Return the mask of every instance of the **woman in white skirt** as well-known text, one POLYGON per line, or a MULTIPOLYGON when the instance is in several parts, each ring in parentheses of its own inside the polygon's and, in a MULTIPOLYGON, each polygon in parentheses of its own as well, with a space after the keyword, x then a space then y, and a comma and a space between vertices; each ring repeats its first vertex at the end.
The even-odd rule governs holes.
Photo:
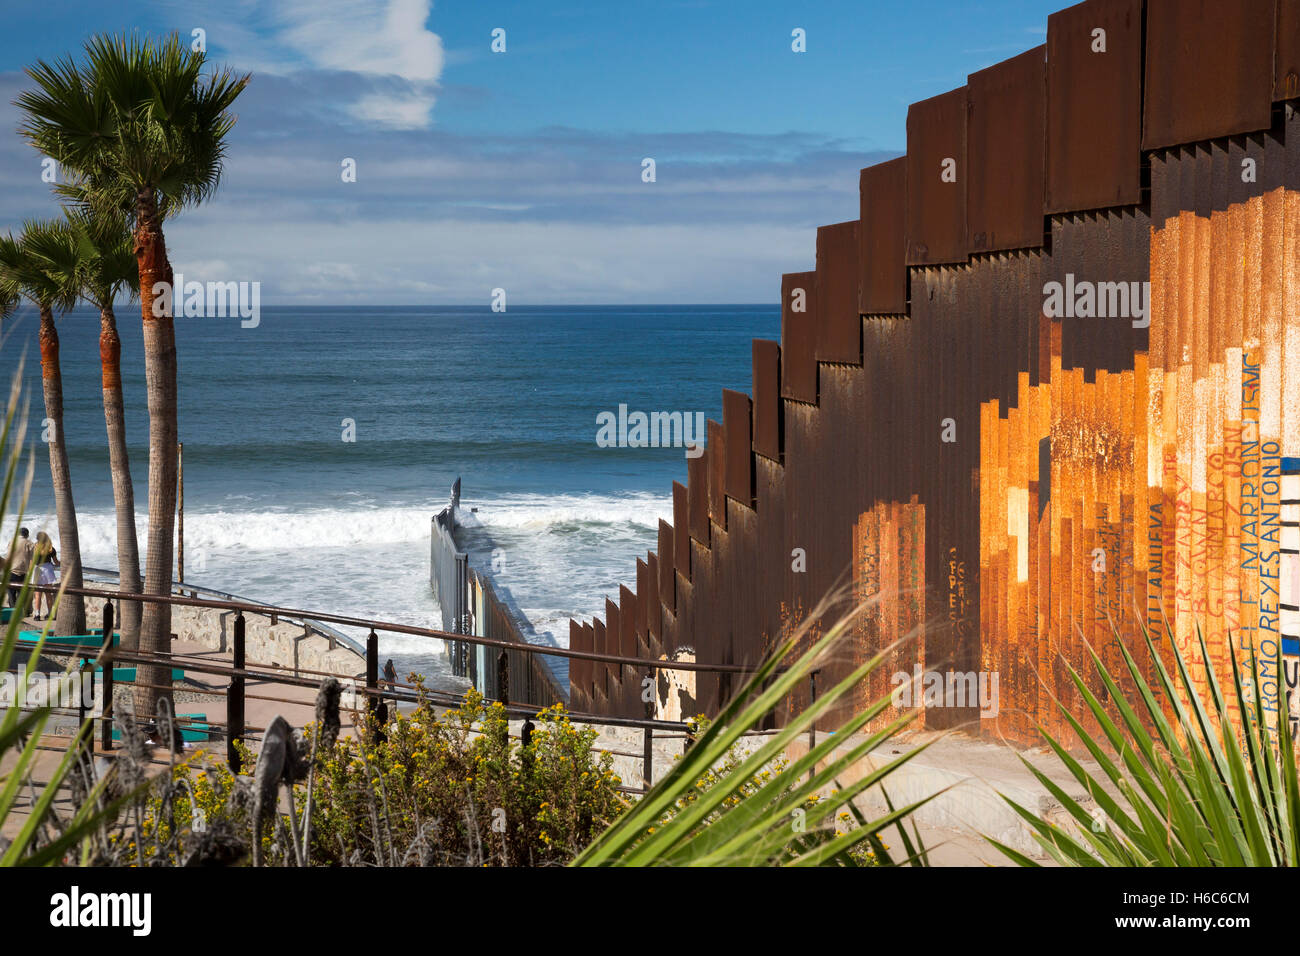
MULTIPOLYGON (((58 583, 58 569, 60 565, 56 551, 48 535, 43 531, 37 534, 34 559, 37 565, 37 585, 50 586, 58 583)), ((46 592, 37 592, 35 602, 37 613, 34 620, 39 621, 43 619, 40 610, 44 600, 45 616, 48 617, 51 609, 53 596, 46 592)))

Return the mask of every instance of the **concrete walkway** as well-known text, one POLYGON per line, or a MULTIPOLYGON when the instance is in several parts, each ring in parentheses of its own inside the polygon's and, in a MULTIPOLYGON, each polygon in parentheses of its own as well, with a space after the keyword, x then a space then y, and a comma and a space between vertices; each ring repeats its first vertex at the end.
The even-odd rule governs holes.
MULTIPOLYGON (((1049 822, 1072 827, 1069 817, 1021 761, 1021 752, 1006 745, 966 736, 922 731, 899 737, 857 764, 839 779, 844 786, 916 747, 928 744, 927 751, 892 773, 887 782, 888 794, 896 807, 945 791, 914 813, 910 824, 916 825, 935 865, 1008 865, 1009 861, 983 838, 985 833, 1042 862, 1049 862, 1025 825, 998 794, 1005 794, 1049 822)), ((314 720, 315 689, 254 680, 246 685, 246 722, 252 739, 279 714, 296 728, 314 720)), ((221 726, 227 719, 227 677, 191 671, 174 684, 178 714, 202 714, 207 722, 221 726)), ((614 768, 627 787, 643 787, 645 734, 642 730, 597 725, 597 748, 614 752, 614 768)), ((34 774, 38 786, 50 776, 62 758, 77 723, 75 713, 53 717, 34 774)), ((232 663, 228 640, 190 633, 172 643, 177 667, 184 669, 184 660, 232 663)), ((1023 754, 1067 793, 1091 808, 1082 788, 1049 751, 1035 750, 1023 754)), ((652 778, 657 782, 683 750, 681 735, 656 734, 652 746, 652 778)), ((247 666, 293 673, 301 654, 285 645, 283 654, 267 653, 271 660, 259 660, 250 641, 247 666)), ((187 754, 210 751, 208 759, 225 760, 225 737, 216 735, 209 742, 187 744, 187 754)), ((0 832, 9 837, 25 822, 29 800, 23 796, 0 832)), ((876 788, 859 798, 858 805, 870 816, 886 812, 884 798, 876 788)), ((784 758, 791 762, 806 753, 807 737, 803 734, 787 747, 784 758)), ((39 669, 55 673, 66 666, 67 657, 44 655, 39 669)), ((748 752, 761 746, 766 737, 746 737, 740 749, 748 752)), ((159 772, 167 766, 166 750, 155 750, 153 765, 159 772)), ((354 733, 354 713, 343 711, 343 734, 354 733)), ((901 853, 903 844, 896 832, 884 840, 894 852, 901 853)), ((55 804, 61 814, 71 810, 65 792, 55 804)), ((852 737, 839 743, 835 753, 842 753, 857 742, 852 737)), ((130 690, 119 685, 119 707, 130 690)), ((9 770, 15 758, 0 763, 0 773, 9 770)), ((511 721, 511 732, 517 735, 521 721, 511 721)), ((100 750, 96 735, 96 755, 112 758, 100 750)), ((356 659, 341 660, 351 670, 356 659)))

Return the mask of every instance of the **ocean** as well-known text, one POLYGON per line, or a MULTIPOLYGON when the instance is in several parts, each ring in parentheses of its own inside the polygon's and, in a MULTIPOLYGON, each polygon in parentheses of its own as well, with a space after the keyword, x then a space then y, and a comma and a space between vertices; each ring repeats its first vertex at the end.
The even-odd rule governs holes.
MULTIPOLYGON (((504 313, 465 307, 263 307, 257 328, 242 328, 239 318, 177 318, 181 438, 184 445, 185 581, 287 606, 440 628, 441 620, 429 586, 429 525, 459 476, 471 550, 541 635, 567 645, 569 617, 603 613, 604 598, 635 579, 635 560, 656 547, 658 519, 671 520, 671 481, 686 481, 686 459, 682 448, 602 447, 596 442, 600 412, 678 412, 721 420, 721 388, 751 390, 751 338, 780 338, 778 305, 513 307, 504 313)), ((116 535, 100 385, 97 312, 80 308, 59 319, 67 440, 85 566, 116 568, 116 535)), ((147 420, 139 306, 118 309, 128 433, 142 551, 147 524, 147 420)), ((0 368, 7 383, 23 354, 34 426, 43 418, 36 312, 28 307, 4 324, 0 368)), ((449 680, 438 643, 416 637, 381 635, 381 655, 441 686, 449 680)), ((37 429, 35 478, 25 524, 58 539, 50 492, 48 458, 37 429)))

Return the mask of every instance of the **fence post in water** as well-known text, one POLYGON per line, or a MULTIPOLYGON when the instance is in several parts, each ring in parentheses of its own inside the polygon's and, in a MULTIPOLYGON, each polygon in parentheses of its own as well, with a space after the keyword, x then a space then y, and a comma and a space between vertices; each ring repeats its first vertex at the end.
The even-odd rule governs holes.
POLYGON ((102 684, 101 729, 101 745, 103 750, 108 751, 112 749, 112 707, 114 691, 111 653, 114 622, 114 610, 111 600, 105 602, 103 617, 103 640, 100 657, 103 674, 102 684))
POLYGON ((378 658, 378 640, 376 632, 371 628, 366 640, 366 687, 373 693, 368 693, 368 711, 373 716, 377 713, 379 702, 378 696, 374 693, 378 688, 379 663, 378 658))
POLYGON ((499 652, 497 660, 497 672, 498 694, 500 700, 504 706, 508 707, 510 702, 509 693, 509 656, 504 649, 499 652))
POLYGON ((650 789, 652 782, 653 740, 653 728, 647 726, 644 731, 643 772, 644 785, 646 792, 650 789))
MULTIPOLYGON (((245 730, 245 677, 241 674, 232 675, 228 688, 227 712, 228 736, 227 740, 228 760, 232 773, 239 774, 241 770, 241 763, 236 744, 242 741, 245 730)), ((234 619, 233 650, 233 667, 241 671, 245 666, 246 656, 245 633, 246 623, 243 615, 240 611, 234 619)))

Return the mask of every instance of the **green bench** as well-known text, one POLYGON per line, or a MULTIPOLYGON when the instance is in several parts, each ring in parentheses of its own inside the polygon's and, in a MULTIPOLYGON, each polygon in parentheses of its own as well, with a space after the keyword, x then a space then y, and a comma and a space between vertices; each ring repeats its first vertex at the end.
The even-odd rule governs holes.
MULTIPOLYGON (((178 720, 188 720, 189 723, 181 727, 181 736, 183 741, 190 742, 207 742, 213 738, 211 725, 206 722, 206 713, 178 714, 178 720)), ((112 731, 112 737, 114 741, 121 741, 121 730, 115 724, 112 731)))
MULTIPOLYGON (((53 650, 65 647, 82 647, 99 649, 103 645, 102 628, 87 634, 57 636, 52 634, 45 637, 45 645, 53 650)), ((41 641, 41 632, 29 630, 19 631, 18 643, 34 645, 41 641)), ((113 646, 118 646, 120 642, 120 633, 115 632, 112 641, 113 646)))
MULTIPOLYGON (((137 670, 136 667, 114 667, 112 671, 112 678, 114 682, 135 682, 137 670)), ((185 675, 183 670, 178 668, 173 668, 171 672, 172 676, 172 680, 183 680, 185 675)), ((100 666, 96 665, 95 670, 101 670, 100 666)))
MULTIPOLYGON (((45 639, 45 647, 53 652, 63 649, 102 649, 102 628, 89 634, 62 636, 49 635, 45 639)), ((113 667, 112 677, 115 682, 132 682, 136 679, 137 668, 133 667, 113 667)), ((19 637, 19 643, 35 646, 41 639, 40 633, 33 631, 21 631, 19 637)), ((173 668, 171 672, 173 680, 182 680, 185 675, 183 669, 173 668)), ((113 645, 118 646, 120 642, 120 633, 115 632, 113 636, 113 645)), ((80 662, 83 666, 92 662, 90 658, 82 657, 80 662)), ((95 665, 96 671, 101 669, 100 665, 95 665)))

